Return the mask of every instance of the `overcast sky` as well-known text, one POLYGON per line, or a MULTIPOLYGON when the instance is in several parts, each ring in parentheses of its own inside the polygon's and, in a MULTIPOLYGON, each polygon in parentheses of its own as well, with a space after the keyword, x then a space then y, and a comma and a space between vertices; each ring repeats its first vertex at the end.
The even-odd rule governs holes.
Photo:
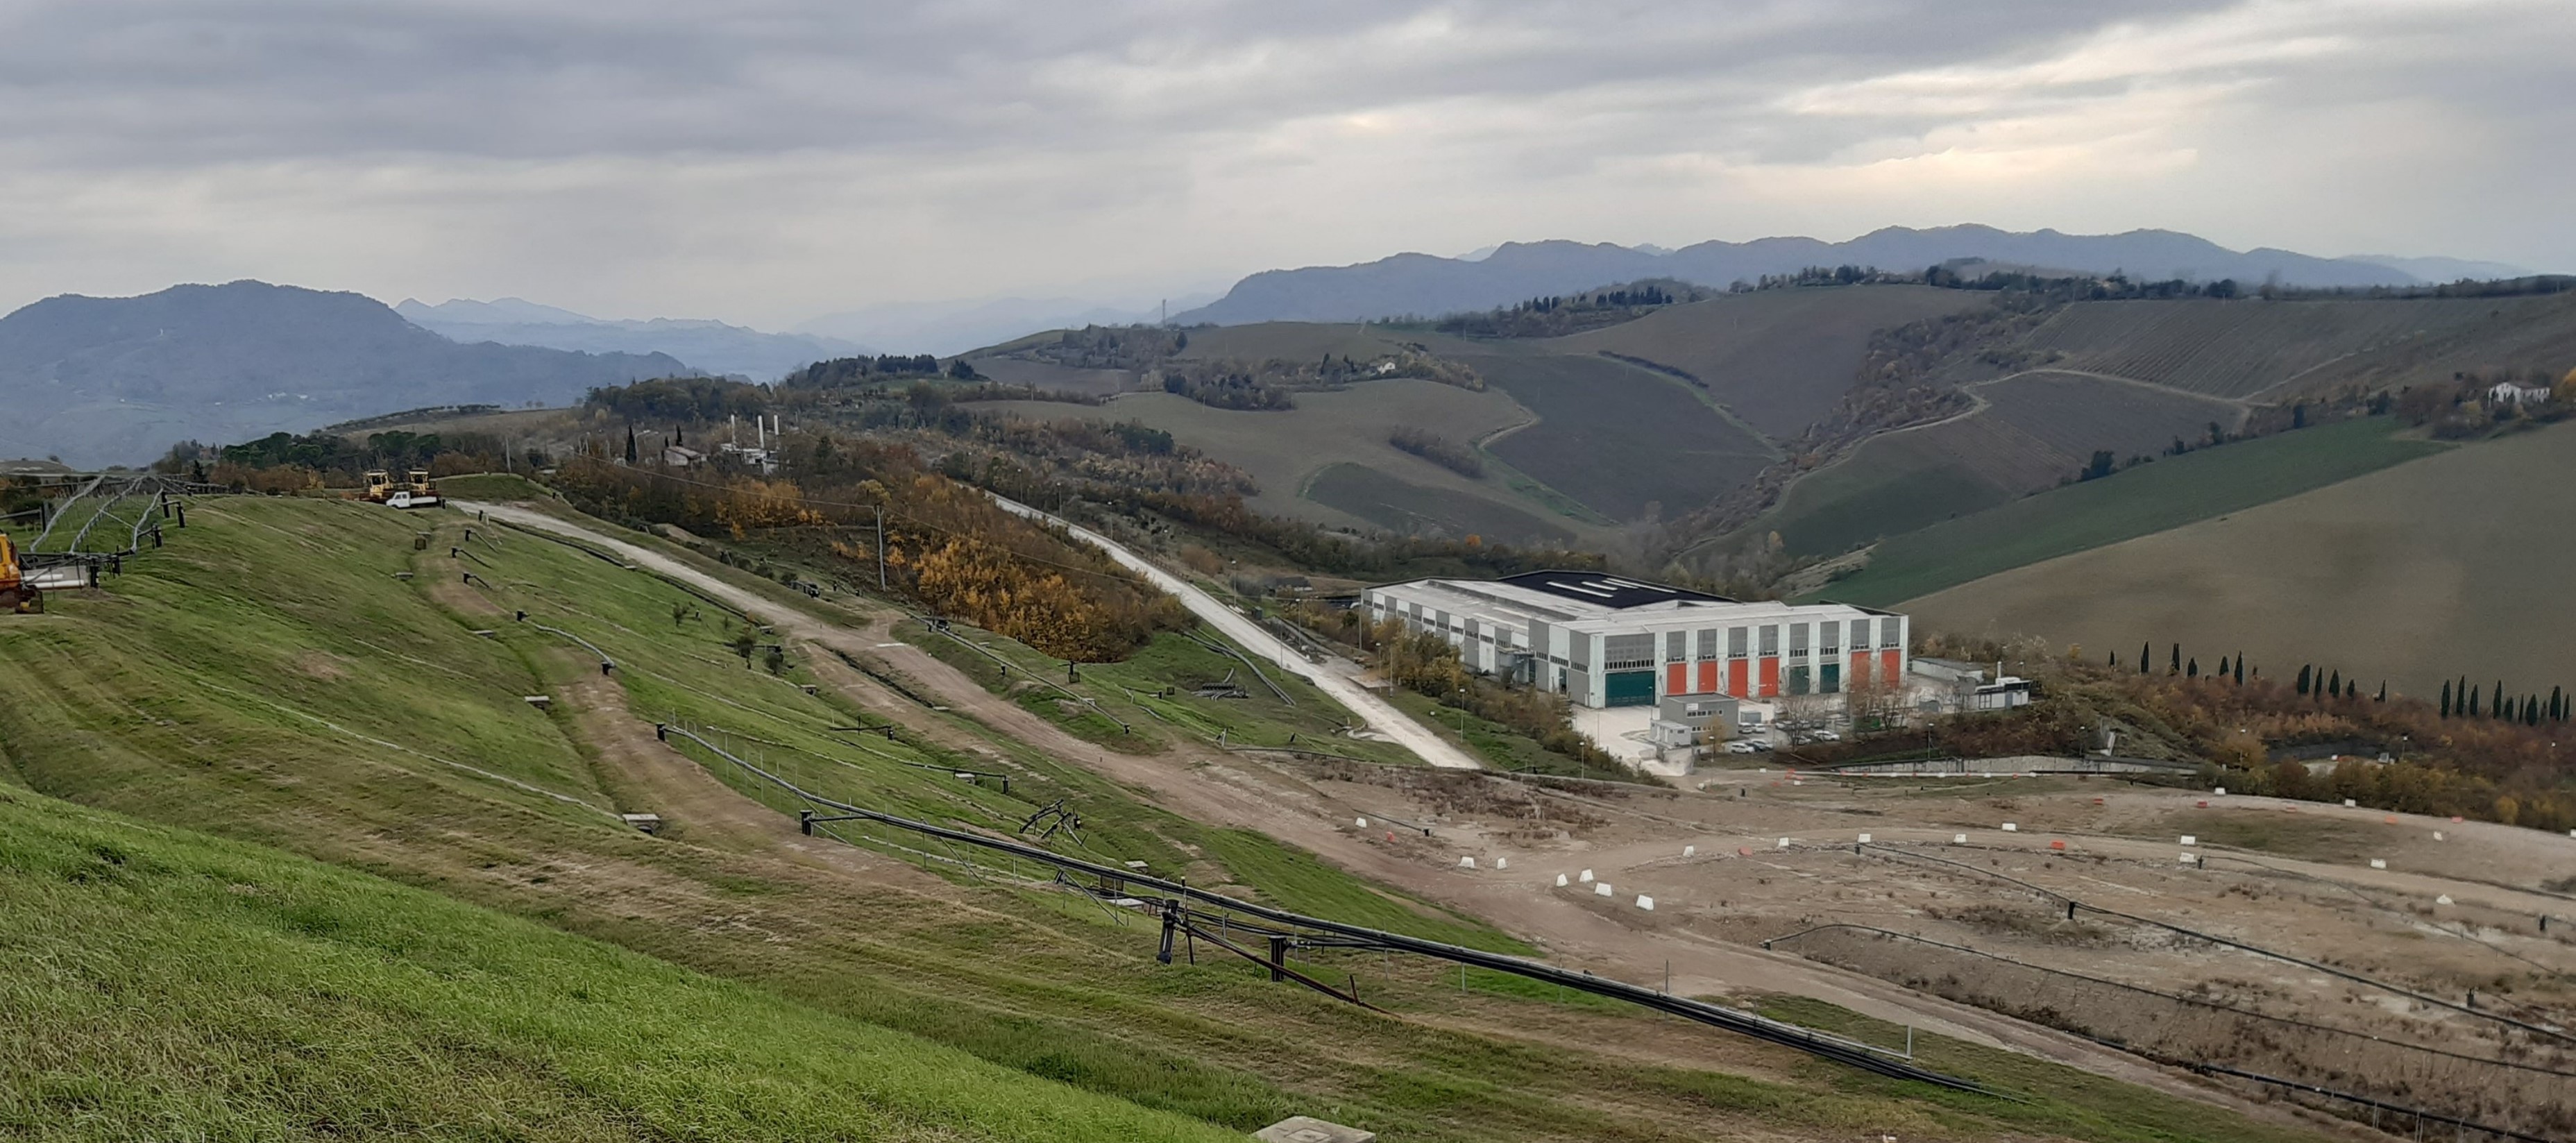
POLYGON ((607 316, 710 316, 772 328, 874 302, 1013 294, 1135 300, 1221 286, 1253 270, 1547 238, 1665 244, 1968 222, 2088 233, 2159 227, 2319 254, 2439 254, 2576 270, 2576 3, 2558 0, 1616 2, 957 0, 915 5, 838 0, 162 0, 0 0, 0 311, 55 292, 122 293, 245 277, 424 300, 515 295, 607 316))

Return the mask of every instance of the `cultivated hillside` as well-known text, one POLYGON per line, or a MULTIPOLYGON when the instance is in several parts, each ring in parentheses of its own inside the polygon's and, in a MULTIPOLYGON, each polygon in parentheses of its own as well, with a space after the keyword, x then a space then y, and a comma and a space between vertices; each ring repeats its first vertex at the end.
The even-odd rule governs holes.
POLYGON ((2576 425, 2560 424, 2499 441, 2468 446, 2193 524, 2002 572, 1906 603, 1922 623, 1968 631, 2020 632, 2100 648, 2178 641, 2213 656, 2241 649, 2260 663, 2332 666, 2369 689, 2383 678, 2397 691, 2428 697, 2447 679, 2466 674, 2483 686, 2501 677, 2516 694, 2576 682, 2560 649, 2575 634, 2563 605, 2563 569, 2576 559, 2576 504, 2560 492, 2567 472, 2576 471, 2576 425))
POLYGON ((608 320, 509 298, 490 303, 459 299, 432 306, 408 298, 394 308, 406 320, 462 344, 489 342, 505 345, 534 346, 590 353, 663 354, 709 374, 742 376, 758 382, 769 382, 815 361, 875 352, 855 342, 810 334, 769 333, 710 320, 670 319, 608 320))
POLYGON ((681 361, 665 355, 597 354, 494 344, 461 345, 411 324, 382 304, 358 295, 242 281, 219 286, 186 285, 132 298, 54 297, 0 317, 0 384, 17 399, 11 416, 0 420, 0 455, 57 455, 71 465, 142 464, 182 439, 243 440, 396 409, 464 403, 565 403, 591 387, 690 372, 681 361))
POLYGON ((1535 296, 1563 294, 1620 282, 1667 277, 1714 288, 1817 266, 1856 265, 1908 271, 1960 259, 2145 278, 2231 279, 2325 288, 2417 284, 2418 276, 2382 262, 2321 258, 2273 249, 2236 252, 2190 235, 2150 229, 2115 235, 2066 235, 2051 230, 2023 233, 1966 225, 1919 230, 1892 226, 1839 244, 1798 237, 1767 238, 1741 243, 1710 241, 1663 253, 1610 245, 1554 241, 1505 244, 1475 261, 1408 253, 1357 265, 1265 271, 1243 279, 1219 301, 1173 316, 1177 322, 1229 325, 1263 321, 1350 321, 1484 309, 1535 296))

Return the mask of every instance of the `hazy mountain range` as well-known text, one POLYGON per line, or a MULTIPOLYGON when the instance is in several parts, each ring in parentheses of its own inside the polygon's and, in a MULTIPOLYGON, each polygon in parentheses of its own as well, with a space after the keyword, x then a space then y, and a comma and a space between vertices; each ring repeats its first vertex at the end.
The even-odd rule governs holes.
POLYGON ((693 371, 666 354, 592 353, 485 343, 459 344, 408 322, 384 304, 361 295, 242 281, 219 286, 183 285, 132 298, 57 295, 0 317, 0 391, 12 396, 12 415, 0 419, 0 457, 53 455, 80 467, 149 461, 183 438, 221 444, 407 408, 456 403, 570 403, 592 387, 693 371))
POLYGON ((2466 277, 2511 277, 2523 272, 2514 267, 2441 258, 2326 258, 2267 248, 2236 252, 2189 234, 2143 229, 2116 235, 2069 235, 2050 230, 2022 233, 1964 224, 1926 230, 1887 228, 1839 244, 1803 237, 1766 238, 1742 243, 1711 241, 1676 249, 1553 241, 1505 244, 1455 259, 1410 252, 1356 265, 1266 271, 1248 276, 1213 304, 1173 315, 1179 323, 1236 324, 1277 320, 1346 321, 1484 309, 1531 297, 1662 276, 1716 288, 1809 267, 1849 264, 1911 270, 1960 259, 2159 279, 2174 277, 2320 287, 2407 285, 2466 277))
MULTIPOLYGON (((1131 307, 1069 298, 1007 298, 955 301, 890 303, 821 316, 793 327, 797 332, 852 340, 890 348, 894 352, 952 355, 1048 329, 1157 322, 1163 314, 1162 306, 1131 307)), ((1174 316, 1214 300, 1213 293, 1172 297, 1169 312, 1174 316)))
POLYGON ((714 320, 657 318, 645 320, 601 319, 516 298, 489 301, 455 299, 432 306, 408 298, 393 308, 405 320, 457 342, 533 346, 593 353, 665 354, 709 374, 741 376, 766 383, 814 361, 875 352, 861 343, 807 333, 767 333, 714 320))

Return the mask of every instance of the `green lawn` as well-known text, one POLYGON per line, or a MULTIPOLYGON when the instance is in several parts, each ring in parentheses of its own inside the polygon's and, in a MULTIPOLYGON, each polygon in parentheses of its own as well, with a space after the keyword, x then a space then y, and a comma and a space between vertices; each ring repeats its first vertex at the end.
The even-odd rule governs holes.
POLYGON ((906 1034, 830 1015, 758 990, 422 891, 260 847, 142 823, 0 787, 0 1135, 22 1139, 543 1139, 1224 1140, 1240 1134, 1056 1083, 906 1034))
POLYGON ((2096 480, 2062 487, 1890 538, 1874 547, 1868 567, 1813 594, 1819 597, 1872 606, 1891 605, 2009 569, 2142 536, 2292 496, 2452 447, 2427 441, 2396 439, 2397 422, 2385 417, 2354 420, 2168 457, 2096 480))

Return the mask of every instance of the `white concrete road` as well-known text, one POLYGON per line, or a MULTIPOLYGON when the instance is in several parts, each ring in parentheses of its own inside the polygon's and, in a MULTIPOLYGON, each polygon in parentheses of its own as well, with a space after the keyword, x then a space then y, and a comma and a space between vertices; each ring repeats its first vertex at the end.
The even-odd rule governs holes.
POLYGON ((1245 616, 1204 591, 1102 536, 1024 504, 996 495, 999 505, 1012 513, 1064 528, 1074 537, 1098 547, 1118 563, 1141 574, 1158 587, 1180 600, 1194 615, 1252 653, 1303 678, 1345 706, 1371 729, 1404 746, 1430 765, 1443 768, 1481 769, 1481 764, 1342 672, 1308 662, 1301 654, 1245 616))

